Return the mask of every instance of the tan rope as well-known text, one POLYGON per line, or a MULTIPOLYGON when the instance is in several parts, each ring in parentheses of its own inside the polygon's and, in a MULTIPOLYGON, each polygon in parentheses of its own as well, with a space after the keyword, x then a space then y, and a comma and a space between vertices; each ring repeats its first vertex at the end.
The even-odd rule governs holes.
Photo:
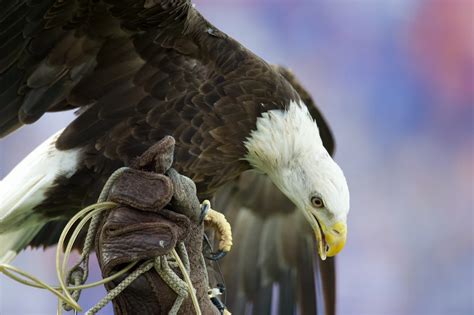
MULTIPOLYGON (((115 203, 103 203, 89 206, 76 214, 66 226, 61 235, 56 252, 56 271, 58 276, 59 286, 50 285, 34 276, 11 265, 5 264, 0 264, 0 272, 14 280, 26 285, 47 290, 54 294, 63 303, 69 305, 73 309, 77 311, 82 311, 81 307, 69 293, 70 290, 74 290, 90 288, 107 283, 121 276, 130 270, 137 263, 135 262, 130 264, 120 271, 111 276, 96 282, 85 285, 73 286, 67 286, 64 284, 63 277, 74 241, 82 228, 93 215, 111 208, 115 207, 115 203), (60 263, 60 257, 63 246, 64 239, 73 225, 84 215, 85 216, 75 229, 64 252, 64 257, 61 265, 60 263)), ((59 315, 62 312, 58 310, 59 315)))
MULTIPOLYGON (((68 243, 67 252, 69 253, 76 239, 82 228, 89 220, 91 221, 88 228, 82 252, 80 261, 73 266, 69 271, 66 280, 67 287, 72 283, 76 286, 84 284, 88 277, 89 270, 88 266, 89 258, 99 223, 102 211, 96 211, 86 215, 79 223, 68 243)), ((107 180, 101 191, 98 201, 99 205, 105 202, 108 197, 110 190, 117 178, 119 178, 123 173, 129 169, 128 167, 123 167, 113 172, 113 173, 107 180)), ((81 293, 81 289, 72 290, 72 294, 71 295, 67 289, 65 292, 67 296, 77 301, 81 293)), ((64 258, 61 270, 63 274, 58 274, 60 285, 64 284, 62 280, 66 269, 67 261, 68 256, 64 258)), ((62 246, 64 239, 69 230, 65 228, 61 235, 59 244, 62 246)), ((67 303, 63 303, 63 308, 70 311, 72 307, 67 303)), ((111 206, 104 210, 110 209, 116 206, 116 203, 110 203, 111 206)), ((74 224, 71 221, 67 224, 74 224)))
POLYGON ((191 281, 188 273, 181 259, 175 249, 173 247, 172 251, 172 254, 176 260, 178 264, 180 270, 184 277, 187 284, 189 293, 190 293, 193 305, 197 315, 202 315, 199 304, 197 299, 195 290, 191 281))
POLYGON ((140 276, 151 269, 154 265, 153 261, 149 261, 144 263, 137 269, 131 273, 118 285, 108 292, 106 296, 103 298, 94 306, 86 312, 86 315, 92 315, 98 312, 125 289, 134 281, 140 276))

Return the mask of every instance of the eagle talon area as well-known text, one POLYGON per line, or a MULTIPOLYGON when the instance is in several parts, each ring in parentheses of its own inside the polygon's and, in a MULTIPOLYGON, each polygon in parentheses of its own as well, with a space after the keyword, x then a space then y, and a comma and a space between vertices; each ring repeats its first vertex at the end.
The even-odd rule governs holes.
POLYGON ((220 257, 216 259, 222 258, 225 254, 230 251, 233 244, 231 226, 223 214, 210 208, 204 219, 204 222, 214 228, 218 233, 220 237, 219 244, 219 252, 215 253, 220 257))

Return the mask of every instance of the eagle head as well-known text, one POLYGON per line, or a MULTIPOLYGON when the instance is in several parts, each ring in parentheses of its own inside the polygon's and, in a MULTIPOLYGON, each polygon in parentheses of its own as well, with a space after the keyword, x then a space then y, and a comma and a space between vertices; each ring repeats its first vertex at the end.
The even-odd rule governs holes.
POLYGON ((300 209, 315 233, 320 257, 324 260, 328 256, 333 256, 340 252, 345 245, 347 233, 347 215, 349 211, 349 189, 344 175, 341 169, 331 157, 323 146, 317 125, 310 115, 305 105, 298 102, 292 102, 285 110, 271 110, 264 113, 257 120, 256 128, 245 141, 247 151, 246 160, 256 169, 267 174, 278 188, 300 209))

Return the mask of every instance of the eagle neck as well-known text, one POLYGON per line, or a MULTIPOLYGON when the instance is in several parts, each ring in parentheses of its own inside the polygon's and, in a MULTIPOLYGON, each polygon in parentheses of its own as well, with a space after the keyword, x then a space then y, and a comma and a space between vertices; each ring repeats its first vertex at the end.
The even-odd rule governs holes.
POLYGON ((285 110, 275 109, 263 113, 256 121, 256 127, 245 140, 244 144, 247 150, 245 158, 253 168, 270 175, 276 171, 286 168, 300 160, 306 155, 319 156, 324 157, 328 154, 323 145, 319 132, 318 126, 309 113, 305 104, 301 102, 291 102, 285 110))

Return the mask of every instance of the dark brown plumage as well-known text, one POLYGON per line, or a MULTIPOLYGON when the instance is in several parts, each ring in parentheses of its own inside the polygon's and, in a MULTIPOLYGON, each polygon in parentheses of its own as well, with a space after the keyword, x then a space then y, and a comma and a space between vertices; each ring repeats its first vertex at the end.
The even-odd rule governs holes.
POLYGON ((26 2, 6 11, 4 36, 28 35, 9 50, 17 54, 2 55, 0 72, 8 90, 1 98, 2 109, 0 132, 3 136, 26 123, 32 123, 47 111, 80 108, 80 116, 66 128, 56 145, 62 150, 80 147, 87 147, 87 167, 99 169, 110 160, 128 163, 164 135, 173 135, 177 140, 176 167, 195 181, 201 196, 208 197, 222 184, 234 178, 249 165, 239 159, 245 154, 243 140, 255 126, 255 121, 261 112, 274 108, 281 108, 298 97, 287 81, 269 65, 208 23, 187 1, 160 1, 148 9, 139 1, 118 1, 100 2, 76 1, 54 2, 48 6, 43 2, 26 2), (14 16, 24 17, 27 26, 9 29, 7 21, 14 16), (25 35, 25 29, 32 27, 31 31, 25 35))
POLYGON ((270 314, 273 288, 275 284, 279 286, 279 314, 295 314, 297 308, 304 314, 318 314, 316 305, 324 306, 324 314, 335 314, 335 283, 334 256, 322 262, 316 255, 313 235, 307 222, 296 208, 278 189, 267 176, 253 171, 246 171, 240 177, 239 181, 228 185, 217 192, 214 206, 218 209, 223 209, 234 231, 235 244, 229 254, 221 263, 227 287, 229 308, 237 314, 244 314, 249 305, 253 306, 254 314, 270 314))
MULTIPOLYGON (((63 132, 56 144, 59 150, 82 148, 80 169, 70 178, 59 178, 45 201, 34 210, 48 219, 61 220, 68 218, 85 204, 93 202, 106 178, 118 167, 126 165, 166 134, 176 138, 175 169, 195 180, 200 198, 210 198, 224 184, 237 180, 240 174, 251 166, 241 158, 245 156, 244 140, 255 127, 256 120, 263 112, 287 106, 290 101, 303 99, 318 124, 324 145, 331 154, 334 148, 331 132, 309 95, 286 68, 271 66, 209 23, 186 0, 104 1, 73 0, 61 1, 30 0, 26 1, 2 0, 0 18, 0 136, 5 136, 25 124, 33 123, 46 112, 76 109, 79 115, 63 132)), ((56 242, 53 223, 48 223, 33 241, 34 245, 48 245, 56 242)), ((292 268, 300 267, 312 272, 312 249, 306 245, 299 248, 302 260, 296 261, 292 268)), ((276 268, 274 273, 268 269, 271 281, 278 281, 282 271, 276 268)), ((285 202, 276 208, 290 213, 293 206, 285 202)), ((249 208, 258 212, 265 209, 265 205, 252 203, 249 208)), ((265 220, 275 213, 255 214, 265 220)), ((312 281, 307 290, 313 295, 315 285, 312 281)), ((237 241, 243 228, 237 224, 237 241)), ((255 283, 247 290, 254 291, 260 286, 255 283)), ((281 194, 272 186, 272 195, 281 194)), ((328 292, 334 295, 332 287, 328 292)))

